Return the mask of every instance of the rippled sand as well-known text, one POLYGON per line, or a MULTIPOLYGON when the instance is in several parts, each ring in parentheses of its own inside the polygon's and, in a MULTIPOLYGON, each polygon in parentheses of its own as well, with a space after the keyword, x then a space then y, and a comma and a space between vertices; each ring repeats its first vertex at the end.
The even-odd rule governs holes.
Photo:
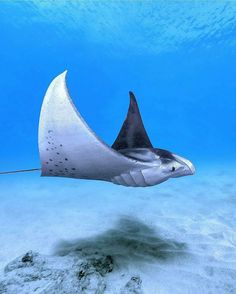
POLYGON ((131 274, 140 275, 145 293, 236 293, 235 281, 236 277, 236 185, 234 180, 236 173, 224 167, 200 168, 195 176, 172 180, 158 186, 149 188, 128 188, 97 182, 39 178, 37 174, 20 176, 8 176, 1 178, 0 235, 0 264, 1 268, 11 260, 31 249, 44 254, 56 254, 60 255, 79 254, 88 257, 94 254, 109 254, 113 256, 116 264, 115 270, 108 275, 108 284, 107 293, 114 293, 131 274))

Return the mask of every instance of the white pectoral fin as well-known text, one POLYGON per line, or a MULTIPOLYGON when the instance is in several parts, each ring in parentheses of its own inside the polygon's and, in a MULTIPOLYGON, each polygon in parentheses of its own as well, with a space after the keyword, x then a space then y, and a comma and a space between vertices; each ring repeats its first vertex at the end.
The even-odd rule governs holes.
POLYGON ((65 81, 66 71, 55 78, 51 83, 46 93, 41 110, 39 126, 39 149, 42 167, 42 176, 56 176, 93 179, 109 180, 113 177, 127 170, 135 168, 142 164, 124 156, 111 148, 101 141, 89 127, 76 109, 69 95, 65 81))

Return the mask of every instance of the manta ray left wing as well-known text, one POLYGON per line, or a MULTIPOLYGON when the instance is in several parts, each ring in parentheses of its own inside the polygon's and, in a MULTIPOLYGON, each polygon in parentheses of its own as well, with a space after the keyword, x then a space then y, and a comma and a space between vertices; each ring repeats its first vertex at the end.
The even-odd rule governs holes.
POLYGON ((133 170, 145 168, 145 163, 128 158, 108 146, 97 137, 95 133, 91 130, 76 109, 68 93, 65 80, 66 71, 53 80, 46 93, 41 110, 39 126, 39 148, 42 167, 42 176, 55 176, 90 179, 96 179, 110 181, 115 177, 123 173, 133 170))
POLYGON ((136 99, 133 93, 129 91, 130 97, 130 103, 128 111, 127 116, 117 137, 115 141, 112 146, 113 149, 117 150, 131 148, 153 148, 153 147, 145 129, 142 120, 141 116, 136 99))

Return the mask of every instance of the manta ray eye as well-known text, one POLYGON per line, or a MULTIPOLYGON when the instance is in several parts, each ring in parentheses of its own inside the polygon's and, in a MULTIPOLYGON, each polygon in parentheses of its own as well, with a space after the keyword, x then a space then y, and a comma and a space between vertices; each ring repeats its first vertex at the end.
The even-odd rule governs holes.
POLYGON ((176 168, 173 166, 171 170, 172 172, 175 171, 176 168))

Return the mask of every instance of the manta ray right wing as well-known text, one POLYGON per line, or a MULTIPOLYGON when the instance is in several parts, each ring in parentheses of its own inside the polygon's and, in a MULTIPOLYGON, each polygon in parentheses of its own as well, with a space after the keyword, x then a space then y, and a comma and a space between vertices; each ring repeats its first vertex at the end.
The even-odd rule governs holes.
POLYGON ((117 137, 114 143, 113 142, 112 148, 116 150, 132 148, 153 148, 153 147, 145 129, 142 120, 141 116, 136 99, 133 93, 129 91, 130 97, 130 103, 128 111, 127 116, 117 137))
POLYGON ((89 179, 96 179, 109 181, 113 181, 113 178, 122 174, 127 173, 131 170, 140 170, 146 167, 145 164, 137 160, 133 160, 124 156, 101 141, 89 127, 76 109, 69 95, 66 85, 65 79, 66 71, 52 81, 48 89, 44 99, 41 111, 39 127, 39 148, 42 167, 42 176, 54 176, 89 179))

